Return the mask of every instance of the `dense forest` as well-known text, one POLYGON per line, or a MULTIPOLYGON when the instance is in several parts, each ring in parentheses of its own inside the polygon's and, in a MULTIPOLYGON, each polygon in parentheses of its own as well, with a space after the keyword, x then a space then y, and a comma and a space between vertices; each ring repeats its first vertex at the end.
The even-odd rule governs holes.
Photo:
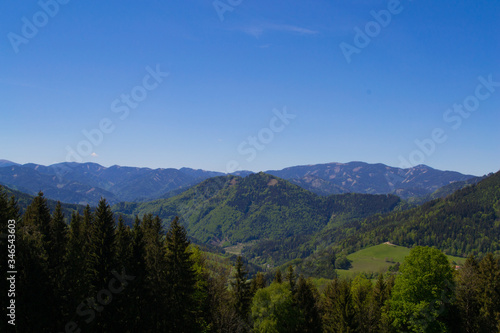
MULTIPOLYGON (((151 214, 160 216, 164 221, 170 221, 178 215, 191 236, 201 243, 218 245, 223 247, 240 243, 254 244, 258 248, 261 244, 288 242, 306 237, 326 228, 337 227, 354 220, 399 209, 406 204, 399 197, 392 195, 373 195, 352 193, 323 197, 308 191, 283 179, 262 172, 245 177, 225 176, 211 178, 175 197, 143 203, 120 203, 113 206, 114 211, 129 216, 151 214)), ((256 263, 281 264, 298 256, 287 257, 286 247, 281 253, 282 257, 274 256, 267 262, 271 255, 262 253, 250 257, 260 256, 256 263)), ((313 252, 303 252, 299 257, 306 256, 313 252)))
MULTIPOLYGON (((250 276, 241 256, 233 267, 219 263, 190 243, 185 229, 175 217, 165 231, 160 217, 148 214, 136 219, 132 227, 125 225, 122 218, 115 216, 106 200, 102 199, 94 210, 87 206, 81 214, 77 211, 66 217, 59 203, 52 211, 42 193, 35 197, 21 216, 15 199, 0 191, 0 208, 1 234, 8 235, 8 220, 16 220, 15 242, 12 237, 2 237, 0 269, 5 275, 7 271, 8 244, 15 244, 15 264, 17 272, 15 286, 15 321, 8 317, 2 321, 0 331, 31 332, 404 332, 500 332, 500 263, 491 253, 482 255, 478 260, 470 256, 462 268, 452 266, 442 252, 434 248, 415 246, 399 270, 379 274, 377 281, 372 281, 361 275, 353 279, 334 279, 322 284, 297 274, 292 265, 283 271, 277 270, 271 274, 260 272, 250 276)), ((10 313, 12 296, 3 293, 1 306, 4 314, 10 313)), ((11 281, 2 277, 2 290, 12 289, 11 281)))
POLYGON ((332 225, 313 234, 284 239, 279 241, 267 240, 243 250, 248 259, 268 257, 280 264, 290 264, 297 265, 300 271, 314 276, 333 277, 334 273, 329 265, 335 257, 341 257, 366 247, 380 244, 387 241, 410 248, 418 245, 435 247, 449 255, 466 257, 471 254, 481 257, 490 252, 500 255, 500 171, 483 179, 477 184, 472 183, 444 198, 439 198, 410 209, 400 204, 403 209, 397 209, 385 214, 373 214, 367 217, 348 220, 340 225, 332 225))

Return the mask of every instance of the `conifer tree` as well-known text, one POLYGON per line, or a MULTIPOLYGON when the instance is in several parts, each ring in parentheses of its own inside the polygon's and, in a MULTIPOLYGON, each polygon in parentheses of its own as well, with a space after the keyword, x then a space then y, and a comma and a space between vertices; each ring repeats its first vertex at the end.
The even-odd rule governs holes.
POLYGON ((479 270, 478 263, 472 254, 467 259, 462 267, 459 269, 457 277, 456 296, 456 303, 460 316, 460 324, 462 332, 470 333, 479 331, 479 312, 480 308, 479 297, 479 279, 478 281, 479 270))
POLYGON ((286 280, 289 284, 290 289, 293 295, 295 294, 296 278, 292 265, 288 265, 290 266, 287 269, 286 280))
POLYGON ((371 300, 371 307, 370 312, 372 320, 371 324, 374 332, 376 332, 381 329, 381 325, 382 314, 384 310, 385 304, 389 296, 388 292, 387 283, 385 282, 383 274, 379 274, 378 278, 373 288, 371 300))
POLYGON ((91 287, 92 274, 90 265, 91 261, 92 246, 91 245, 92 232, 94 217, 94 215, 89 205, 86 205, 83 212, 81 227, 82 249, 82 255, 84 270, 82 279, 84 283, 87 287, 87 294, 91 287))
POLYGON ((167 275, 170 268, 167 266, 166 249, 163 229, 159 218, 155 218, 150 214, 146 214, 143 218, 140 231, 143 235, 144 257, 139 260, 144 260, 145 266, 144 284, 148 301, 145 305, 146 314, 151 318, 149 324, 153 330, 162 330, 167 324, 169 318, 164 317, 168 312, 168 291, 167 286, 169 282, 167 275))
MULTIPOLYGON (((90 238, 90 249, 88 266, 90 287, 89 294, 93 296, 106 287, 112 277, 112 271, 117 269, 116 265, 115 244, 115 223, 113 215, 109 205, 103 197, 99 203, 94 215, 94 219, 92 224, 90 238)), ((90 323, 90 327, 95 331, 104 331, 112 329, 111 307, 116 305, 108 305, 111 301, 109 296, 104 295, 101 305, 95 305, 96 313, 96 318, 90 323), (103 302, 106 308, 101 307, 103 302)), ((96 302, 95 298, 88 302, 96 302)))
POLYGON ((352 332, 355 328, 354 310, 352 302, 351 287, 351 281, 344 279, 335 278, 325 291, 325 297, 323 303, 323 327, 325 332, 352 332))
POLYGON ((89 289, 85 277, 86 270, 85 251, 85 232, 83 229, 83 220, 81 215, 77 212, 73 212, 70 223, 68 235, 67 251, 65 256, 66 270, 64 277, 66 287, 65 288, 67 296, 66 308, 73 310, 87 295, 89 289))
POLYGON ((274 282, 282 284, 283 280, 282 274, 280 269, 278 268, 275 274, 274 281, 274 282))
POLYGON ((145 281, 146 272, 144 236, 140 219, 136 216, 132 231, 132 243, 131 266, 128 272, 136 277, 134 280, 127 288, 127 294, 130 300, 127 315, 131 332, 137 332, 141 330, 146 330, 150 327, 151 321, 150 319, 152 314, 148 312, 148 292, 145 281))
POLYGON ((480 319, 480 329, 484 332, 493 332, 497 329, 500 322, 500 267, 498 261, 495 260, 492 253, 488 253, 481 261, 478 268, 478 295, 480 307, 479 311, 480 319))
POLYGON ((120 214, 118 221, 118 224, 116 230, 116 255, 117 265, 121 268, 130 268, 131 264, 132 256, 132 233, 129 227, 124 224, 123 218, 120 214))
POLYGON ((19 331, 31 331, 35 326, 41 331, 51 329, 53 324, 53 309, 47 305, 47 299, 52 297, 48 268, 47 247, 47 242, 49 235, 49 226, 51 219, 50 211, 47 205, 47 202, 41 191, 33 200, 26 210, 21 221, 17 223, 16 238, 16 266, 18 272, 16 286, 16 326, 19 331))
POLYGON ((61 203, 58 201, 51 219, 49 225, 49 239, 47 242, 48 247, 49 265, 51 269, 55 269, 62 265, 64 256, 66 251, 67 233, 67 226, 64 215, 62 211, 61 203))
POLYGON ((23 216, 23 227, 25 227, 24 231, 31 235, 38 234, 37 236, 41 237, 41 239, 46 247, 47 238, 49 237, 51 216, 50 211, 47 204, 47 201, 44 197, 42 192, 39 192, 38 194, 27 208, 23 216))
POLYGON ((242 257, 238 256, 236 263, 235 269, 234 278, 231 284, 233 292, 236 311, 243 322, 247 322, 247 318, 248 318, 251 300, 250 290, 250 286, 247 280, 247 272, 244 266, 242 257))
POLYGON ((252 278, 251 287, 251 295, 253 295, 255 294, 257 290, 262 289, 266 287, 266 282, 264 274, 261 272, 257 272, 257 273, 253 279, 252 278))
POLYGON ((66 287, 64 278, 66 266, 64 260, 66 256, 67 236, 67 226, 64 219, 64 215, 62 211, 61 203, 57 202, 55 209, 49 224, 49 232, 46 240, 48 268, 49 281, 53 296, 51 309, 53 310, 53 329, 56 329, 63 324, 61 315, 65 309, 65 299, 67 295, 66 287))
POLYGON ((210 273, 206 264, 206 255, 197 247, 190 246, 191 256, 194 263, 194 268, 196 280, 195 289, 193 296, 195 304, 197 325, 198 329, 202 332, 210 331, 211 311, 209 301, 209 287, 210 273))
POLYGON ((372 282, 368 279, 363 276, 359 275, 352 282, 351 287, 351 291, 353 303, 353 307, 355 312, 354 318, 356 329, 356 331, 363 332, 369 332, 373 330, 373 315, 370 310, 371 310, 372 282))
POLYGON ((298 280, 296 292, 294 299, 300 312, 300 318, 297 332, 312 333, 318 333, 322 332, 322 326, 320 313, 317 301, 317 292, 314 286, 310 283, 301 275, 300 275, 298 280))
POLYGON ((133 275, 134 279, 132 283, 128 284, 126 289, 125 289, 120 292, 113 295, 113 306, 110 310, 112 311, 111 316, 115 318, 120 318, 120 320, 113 322, 113 330, 118 331, 125 332, 131 328, 134 317, 129 317, 128 310, 133 300, 130 291, 129 285, 136 283, 135 276, 131 273, 130 268, 132 265, 132 234, 130 228, 124 224, 123 217, 120 215, 118 219, 118 224, 115 230, 116 235, 115 238, 116 248, 115 246, 116 254, 116 271, 123 272, 128 275, 133 275))
POLYGON ((95 212, 94 216, 94 220, 92 224, 90 238, 90 258, 89 267, 91 274, 91 286, 95 292, 106 286, 112 271, 116 268, 115 255, 115 223, 113 215, 109 205, 105 199, 101 199, 95 212))
POLYGON ((176 217, 171 223, 166 236, 166 243, 167 251, 166 255, 167 289, 167 296, 169 311, 169 324, 168 328, 170 332, 197 332, 195 313, 196 305, 194 301, 193 296, 195 290, 196 278, 190 253, 188 249, 190 244, 184 227, 180 225, 178 217, 176 217))

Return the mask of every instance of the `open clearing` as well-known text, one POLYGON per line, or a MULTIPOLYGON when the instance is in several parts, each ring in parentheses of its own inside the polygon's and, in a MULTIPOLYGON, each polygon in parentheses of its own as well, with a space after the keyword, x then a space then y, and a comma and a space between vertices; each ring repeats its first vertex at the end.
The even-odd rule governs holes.
MULTIPOLYGON (((352 261, 352 267, 348 270, 337 270, 338 276, 343 277, 352 276, 364 272, 381 272, 387 270, 392 265, 398 262, 403 263, 405 257, 410 253, 410 249, 405 247, 399 246, 389 243, 385 243, 370 247, 358 251, 347 256, 348 259, 352 261)), ((459 266, 465 262, 465 258, 451 256, 447 256, 450 261, 455 261, 459 266)))

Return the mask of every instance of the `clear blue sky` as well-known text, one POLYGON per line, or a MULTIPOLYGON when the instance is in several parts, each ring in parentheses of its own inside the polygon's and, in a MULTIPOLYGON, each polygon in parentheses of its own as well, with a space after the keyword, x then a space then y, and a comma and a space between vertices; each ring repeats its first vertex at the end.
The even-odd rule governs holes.
POLYGON ((500 1, 489 0, 461 1, 401 0, 399 5, 393 1, 354 0, 350 1, 219 0, 219 14, 211 0, 175 1, 68 1, 55 9, 53 0, 42 0, 51 15, 44 13, 39 3, 32 1, 3 1, 0 14, 0 159, 47 164, 80 158, 107 166, 115 164, 154 167, 187 167, 226 171, 228 164, 253 171, 282 168, 293 165, 356 161, 402 166, 401 158, 438 168, 479 175, 500 170, 500 84, 484 86, 478 78, 500 82, 500 1), (91 143, 81 131, 98 129, 102 120, 107 133, 95 134, 91 143), (170 74, 156 81, 147 73, 158 68, 170 74), (465 101, 475 112, 446 110, 465 101), (356 27, 372 35, 355 41, 356 27), (290 116, 284 122, 275 116, 285 109, 290 116), (381 23, 373 24, 372 10, 381 14, 381 23), (120 100, 134 91, 137 102, 120 100), (348 43, 353 53, 346 57, 342 50, 348 43), (78 157, 68 157, 68 149, 74 150, 78 157), (415 139, 424 143, 422 147, 416 146, 415 139))

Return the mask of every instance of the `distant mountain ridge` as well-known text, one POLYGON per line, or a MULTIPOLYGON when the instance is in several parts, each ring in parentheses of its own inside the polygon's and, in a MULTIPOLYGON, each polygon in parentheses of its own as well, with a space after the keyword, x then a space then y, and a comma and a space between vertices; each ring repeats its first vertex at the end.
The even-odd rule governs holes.
POLYGON ((31 164, 0 166, 0 183, 23 192, 34 195, 40 191, 44 192, 46 197, 64 202, 71 203, 96 205, 101 197, 105 197, 110 203, 116 203, 122 201, 144 201, 156 199, 168 192, 190 187, 208 178, 221 175, 222 173, 184 168, 180 170, 174 169, 157 169, 115 166, 106 167, 93 163, 63 163, 46 166, 31 164))
MULTIPOLYGON (((123 201, 131 201, 138 202, 171 197, 209 178, 225 175, 224 173, 187 168, 175 169, 157 169, 117 166, 105 167, 95 163, 62 163, 46 166, 30 163, 22 165, 10 161, 0 160, 0 183, 23 192, 34 195, 43 190, 47 198, 69 203, 96 205, 101 197, 105 197, 112 204, 123 201)), ((442 187, 457 182, 463 182, 475 177, 451 171, 441 171, 422 165, 409 169, 394 168, 381 164, 371 164, 360 162, 334 163, 291 167, 280 170, 273 170, 264 172, 291 182, 319 195, 326 195, 348 193, 383 194, 394 194, 406 199, 412 197, 426 197, 442 187)), ((239 171, 235 175, 246 176, 253 173, 249 171, 239 171)))
POLYGON ((2 159, 0 159, 0 167, 2 167, 14 165, 20 165, 18 164, 8 160, 2 159))
POLYGON ((382 164, 370 164, 362 162, 350 162, 348 163, 333 163, 292 167, 281 170, 272 170, 267 173, 286 179, 302 187, 321 195, 348 193, 385 194, 394 194, 406 199, 412 197, 419 197, 428 195, 440 188, 455 182, 465 181, 475 176, 465 175, 452 171, 440 171, 424 165, 419 165, 409 169, 404 169, 392 167, 382 164))

